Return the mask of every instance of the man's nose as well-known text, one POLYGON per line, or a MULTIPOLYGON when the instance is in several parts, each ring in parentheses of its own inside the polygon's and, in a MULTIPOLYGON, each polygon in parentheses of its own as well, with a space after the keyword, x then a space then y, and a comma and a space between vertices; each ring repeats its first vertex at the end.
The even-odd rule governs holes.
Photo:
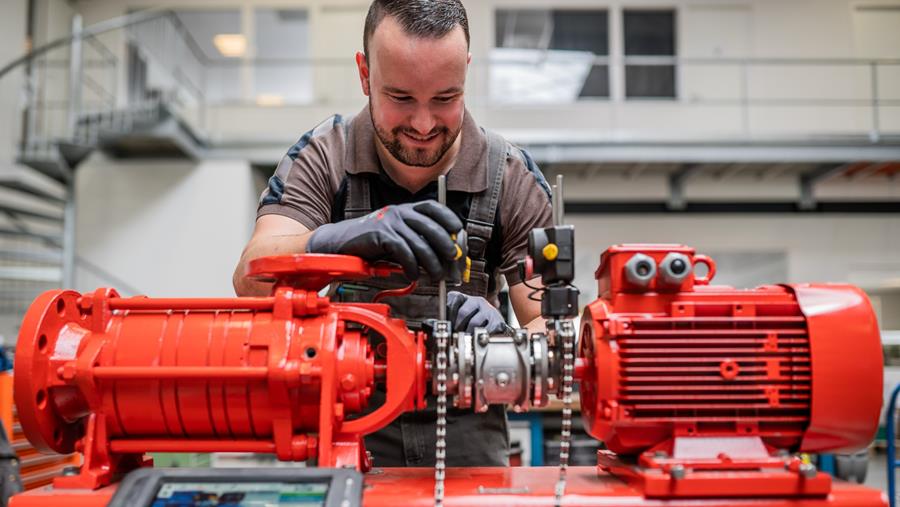
POLYGON ((411 120, 411 127, 419 134, 424 136, 430 134, 436 124, 434 117, 427 106, 421 106, 416 108, 411 120))

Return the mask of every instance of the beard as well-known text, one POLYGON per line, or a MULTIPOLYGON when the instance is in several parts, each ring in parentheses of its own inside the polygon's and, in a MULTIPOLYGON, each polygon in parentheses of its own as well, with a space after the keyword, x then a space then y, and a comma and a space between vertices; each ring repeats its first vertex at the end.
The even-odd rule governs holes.
POLYGON ((389 132, 375 124, 373 106, 370 99, 370 117, 376 134, 381 142, 392 156, 405 165, 417 167, 431 167, 438 163, 454 143, 462 128, 461 124, 454 132, 444 125, 436 127, 426 136, 422 136, 413 129, 406 127, 396 127, 389 132), (439 141, 438 147, 433 149, 421 148, 412 148, 405 146, 400 139, 403 134, 409 134, 416 137, 436 137, 439 141))

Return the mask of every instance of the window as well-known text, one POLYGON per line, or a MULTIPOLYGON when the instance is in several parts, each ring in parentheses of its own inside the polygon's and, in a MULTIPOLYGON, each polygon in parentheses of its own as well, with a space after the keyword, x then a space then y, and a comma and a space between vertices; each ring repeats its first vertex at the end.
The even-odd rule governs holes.
POLYGON ((189 9, 176 11, 178 17, 199 50, 204 55, 206 75, 206 100, 211 104, 241 102, 247 102, 271 106, 286 104, 309 103, 312 99, 312 71, 309 60, 309 29, 307 11, 300 9, 256 8, 253 14, 254 25, 251 38, 243 31, 241 10, 235 9, 189 9))
POLYGON ((206 79, 205 97, 208 102, 213 103, 238 100, 241 96, 241 75, 239 63, 242 50, 246 50, 246 43, 241 32, 241 12, 236 9, 194 9, 192 10, 177 10, 176 15, 193 41, 192 45, 200 50, 205 59, 206 79))
POLYGON ((308 103, 312 101, 312 70, 309 60, 309 26, 307 12, 301 9, 284 9, 256 8, 255 13, 255 43, 254 86, 255 100, 258 105, 267 105, 276 106, 286 103, 308 103))
MULTIPOLYGON (((586 50, 598 56, 608 57, 608 16, 606 11, 555 11, 553 14, 554 30, 550 45, 551 49, 582 51, 586 50)), ((578 97, 609 97, 609 68, 607 64, 594 64, 591 68, 578 97)))
POLYGON ((676 66, 674 60, 676 55, 675 32, 675 12, 671 10, 625 10, 623 14, 624 28, 624 49, 626 58, 625 73, 625 98, 676 98, 676 66))
POLYGON ((497 10, 495 20, 495 48, 491 60, 491 94, 493 99, 506 102, 569 102, 585 97, 609 97, 609 67, 604 58, 608 56, 608 13, 604 10, 532 10, 497 10))

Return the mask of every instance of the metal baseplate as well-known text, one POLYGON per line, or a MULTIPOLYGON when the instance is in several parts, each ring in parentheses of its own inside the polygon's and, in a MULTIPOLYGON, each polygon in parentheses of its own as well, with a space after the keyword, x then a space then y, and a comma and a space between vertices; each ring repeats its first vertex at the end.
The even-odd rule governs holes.
MULTIPOLYGON (((560 504, 569 507, 629 506, 656 507, 834 507, 888 506, 883 491, 836 480, 828 496, 812 496, 800 498, 770 497, 741 498, 727 493, 719 497, 663 498, 649 497, 635 484, 591 466, 570 466, 568 470, 566 492, 560 504)), ((549 506, 554 504, 558 470, 554 467, 474 467, 474 468, 446 468, 444 504, 453 507, 510 506, 549 506)), ((377 468, 365 475, 362 502, 363 507, 430 507, 434 505, 434 469, 429 467, 416 468, 377 468)), ((96 491, 39 489, 26 492, 15 497, 11 507, 46 507, 50 506, 97 507, 106 506, 115 490, 114 485, 96 491)))

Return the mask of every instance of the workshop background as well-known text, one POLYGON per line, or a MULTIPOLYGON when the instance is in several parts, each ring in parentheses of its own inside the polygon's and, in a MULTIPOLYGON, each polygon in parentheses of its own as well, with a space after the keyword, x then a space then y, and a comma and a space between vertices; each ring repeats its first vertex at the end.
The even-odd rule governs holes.
MULTIPOLYGON (((476 121, 527 148, 549 178, 565 175, 566 220, 577 228, 577 279, 582 305, 597 296, 593 275, 601 252, 612 243, 684 242, 717 259, 717 282, 747 288, 763 283, 823 281, 856 283, 868 292, 879 316, 886 353, 885 391, 900 381, 900 295, 900 0, 467 0, 473 56, 467 83, 466 102, 476 121)), ((161 297, 232 296, 231 273, 252 230, 258 196, 285 150, 305 132, 332 113, 353 114, 364 105, 353 57, 361 47, 367 0, 4 0, 0 6, 0 205, 0 338, 11 354, 22 314, 37 293, 60 285, 82 291, 110 285, 124 295, 144 294, 161 297), (32 49, 51 48, 24 59, 29 42, 32 49)), ((513 425, 526 463, 549 462, 553 456, 554 412, 531 414, 513 425)), ((884 485, 883 455, 874 453, 867 483, 884 485)), ((597 443, 587 439, 575 444, 591 460, 597 443)), ((213 463, 248 462, 244 456, 214 456, 213 463)), ((178 463, 209 462, 209 456, 190 456, 178 463)))

